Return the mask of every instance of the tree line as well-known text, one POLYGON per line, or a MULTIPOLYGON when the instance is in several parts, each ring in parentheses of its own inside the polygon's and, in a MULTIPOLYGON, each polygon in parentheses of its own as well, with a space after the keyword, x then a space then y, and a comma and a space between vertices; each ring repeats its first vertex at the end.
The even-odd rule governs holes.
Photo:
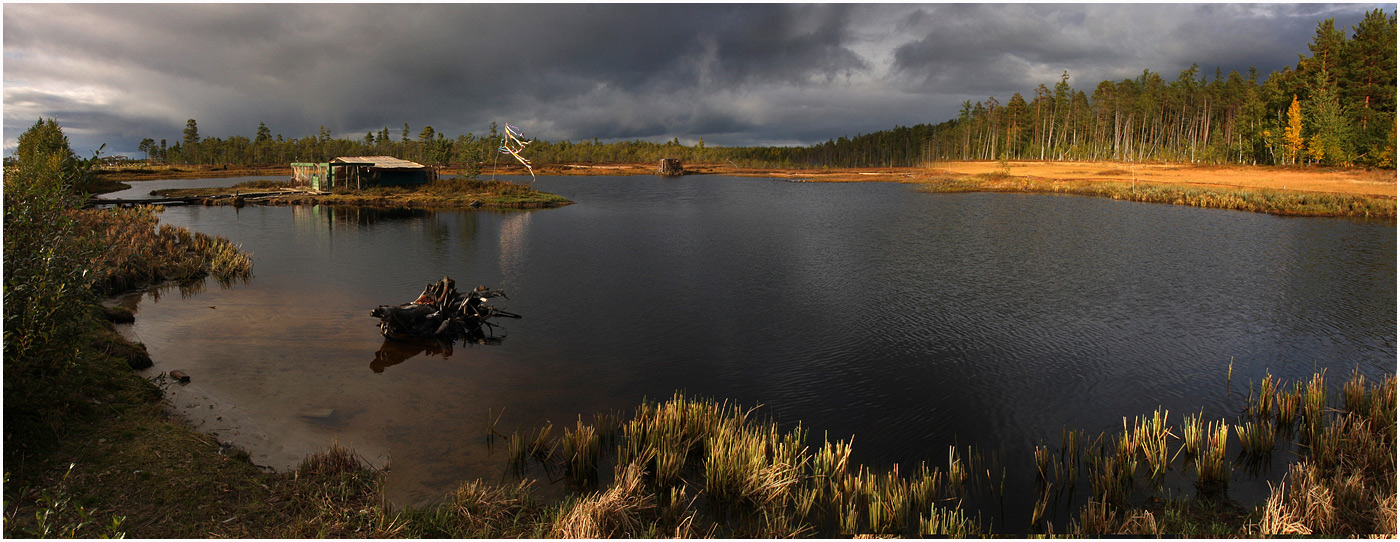
MULTIPOLYGON (((917 166, 938 160, 1097 160, 1288 165, 1313 164, 1394 168, 1396 163, 1396 14, 1372 10, 1348 34, 1329 19, 1319 22, 1307 56, 1300 53, 1298 64, 1263 76, 1255 68, 1207 77, 1196 64, 1169 80, 1147 69, 1136 78, 1101 82, 1090 91, 1071 87, 1067 71, 1052 86, 1040 85, 1028 94, 964 102, 956 118, 937 124, 921 124, 837 139, 805 147, 722 147, 665 142, 532 141, 524 154, 534 162, 646 163, 669 157, 694 162, 775 167, 884 167, 917 166)), ((453 165, 469 170, 500 160, 501 135, 495 122, 484 137, 469 133, 451 138, 426 126, 413 138, 406 122, 395 139, 387 127, 358 139, 332 138, 323 126, 318 135, 285 140, 260 123, 255 137, 200 138, 196 121, 190 119, 181 140, 171 145, 146 138, 139 148, 149 157, 182 164, 284 164, 295 161, 324 162, 337 156, 390 155, 431 165, 453 165)))

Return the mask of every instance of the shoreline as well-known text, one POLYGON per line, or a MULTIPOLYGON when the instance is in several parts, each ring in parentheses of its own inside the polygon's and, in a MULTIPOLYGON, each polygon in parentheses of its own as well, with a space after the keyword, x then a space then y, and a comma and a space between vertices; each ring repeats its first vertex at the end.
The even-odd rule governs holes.
MULTIPOLYGON (((1391 220, 1396 218, 1397 184, 1394 170, 1381 170, 1270 166, 1223 166, 1152 163, 1020 161, 944 161, 917 167, 803 169, 742 167, 731 164, 686 164, 685 175, 717 175, 774 179, 792 182, 894 182, 919 185, 931 192, 1004 192, 1065 194, 1267 213, 1283 216, 1346 217, 1391 220)), ((282 166, 237 168, 236 166, 190 167, 103 173, 103 181, 246 176, 290 176, 290 168, 282 166)), ((277 205, 319 204, 397 207, 464 207, 472 202, 436 200, 397 201, 391 197, 343 195, 311 196, 300 195, 274 198, 266 203, 277 205)), ((540 164, 534 168, 537 175, 566 176, 620 176, 657 175, 653 164, 569 164, 540 164)), ((530 173, 518 165, 499 165, 482 169, 476 179, 489 183, 496 175, 522 176, 530 173)), ((547 202, 482 203, 483 207, 527 209, 553 207, 573 203, 547 202)), ((444 175, 462 174, 460 168, 448 167, 441 170, 444 175)))
MULTIPOLYGON (((531 504, 502 511, 508 522, 524 521, 528 530, 530 522, 543 517, 541 531, 513 531, 508 527, 491 524, 480 526, 467 520, 444 519, 441 510, 452 510, 452 506, 470 507, 483 504, 475 501, 457 501, 473 494, 464 488, 475 487, 487 491, 510 491, 510 484, 487 482, 473 487, 469 481, 453 496, 449 496, 446 508, 425 508, 391 512, 383 502, 382 486, 368 485, 353 494, 359 498, 344 510, 332 508, 332 502, 312 499, 302 502, 292 500, 311 493, 298 486, 293 490, 284 490, 285 484, 301 480, 311 483, 322 475, 310 471, 304 466, 268 473, 254 465, 261 463, 263 451, 251 450, 224 433, 235 430, 241 438, 254 441, 268 438, 255 421, 240 422, 237 404, 221 403, 219 398, 201 390, 197 381, 191 385, 169 384, 152 407, 139 404, 129 406, 105 396, 97 404, 102 411, 122 409, 116 416, 97 421, 90 427, 73 431, 56 456, 37 457, 33 460, 48 471, 37 483, 54 480, 62 473, 62 480, 52 482, 56 492, 68 492, 77 499, 96 499, 88 501, 102 503, 91 508, 101 520, 108 514, 128 514, 133 521, 123 527, 137 537, 231 536, 236 537, 254 537, 345 536, 350 535, 443 537, 445 532, 462 536, 515 536, 538 537, 552 527, 549 521, 565 522, 568 508, 549 508, 568 504, 531 504), (293 502, 305 507, 301 513, 310 513, 311 517, 288 515, 283 506, 271 504, 278 502, 293 502), (339 523, 336 513, 379 520, 377 525, 347 521, 339 523), (163 505, 154 508, 144 502, 153 488, 163 505), (192 420, 211 415, 221 426, 199 425, 192 420), (61 469, 71 461, 78 466, 71 481, 61 469), (400 530, 377 530, 386 524, 390 525, 400 522, 400 530), (326 530, 305 531, 307 523, 326 530), (124 492, 111 492, 111 487, 125 488, 124 492), (198 414, 179 412, 181 406, 198 414), (257 494, 250 499, 239 495, 257 494), (219 432, 211 436, 211 429, 219 432)), ((1182 523, 1166 524, 1169 515, 1191 515, 1189 502, 1178 506, 1189 507, 1187 512, 1153 509, 1163 526, 1146 531, 1118 531, 1131 527, 1108 522, 1084 533, 1137 532, 1144 534, 1184 534, 1182 523)), ((713 401, 675 401, 666 404, 665 410, 678 413, 712 409, 713 401)), ((1248 518, 1230 518, 1226 522, 1224 534, 1253 535, 1248 518)), ((1387 394, 1391 402, 1379 409, 1393 417, 1394 380, 1388 387, 1362 391, 1364 397, 1380 397, 1387 394)), ((913 527, 899 528, 892 523, 887 527, 862 527, 852 534, 908 534, 913 527), (885 529, 903 529, 892 533, 885 529)), ((589 426, 586 433, 581 420, 576 434, 618 436, 619 425, 589 426)), ((1263 414, 1241 415, 1238 419, 1220 421, 1235 424, 1262 421, 1271 415, 1266 407, 1263 414)), ((1335 408, 1330 413, 1353 409, 1349 399, 1334 395, 1331 401, 1335 408)), ((381 479, 384 472, 369 464, 353 475, 381 479)), ((290 462, 289 453, 301 453, 303 445, 293 450, 285 442, 271 444, 290 462)), ((129 378, 142 387, 157 388, 151 381, 141 382, 149 373, 131 371, 129 378)), ((574 467, 558 463, 561 459, 551 451, 540 463, 549 462, 550 466, 565 469, 574 467)), ((316 464, 317 458, 334 455, 337 449, 334 444, 331 452, 322 455, 314 450, 301 465, 316 464)), ((794 533, 776 531, 740 533, 760 538, 794 533)), ((859 480, 864 487, 874 488, 873 477, 857 474, 852 480, 859 480)), ((1126 519, 1134 508, 1121 502, 1113 507, 1126 519)), ((550 450, 571 446, 565 437, 551 442, 550 450)), ((374 451, 359 450, 347 456, 350 462, 366 459, 362 453, 374 451)), ((508 447, 514 448, 518 437, 501 435, 508 447)), ((338 490, 339 479, 329 478, 323 483, 338 490)), ((815 473, 798 481, 798 485, 819 479, 815 473)), ((1123 442, 1128 438, 1126 425, 1122 436, 1108 435, 1123 442)), ((807 488, 820 494, 835 490, 831 488, 807 488)), ((754 439, 741 433, 732 437, 736 441, 754 439)), ((1354 430, 1354 426, 1339 426, 1338 434, 1354 430)), ((681 508, 680 512, 696 517, 692 508, 681 508)), ((1392 425, 1389 439, 1379 438, 1380 442, 1394 442, 1392 425)), ((702 531, 687 531, 691 537, 704 536, 702 531)), ((1280 384, 1280 396, 1293 393, 1280 384)), ((774 433, 766 427, 755 427, 763 434, 774 433)), ((639 537, 649 533, 639 530, 629 534, 639 537)), ((823 530, 821 534, 827 535, 848 533, 823 530)), ((875 498, 876 493, 858 497, 866 500, 875 498)), ((814 457, 808 461, 793 463, 815 465, 814 457)), ((1028 182, 1023 179, 1011 177, 1012 183, 1028 182)), ((824 512, 829 525, 833 511, 824 512)), ((926 480, 910 476, 908 483, 926 480)), ((729 427, 743 428, 743 424, 731 423, 729 427)), ((665 494, 657 493, 652 499, 665 498, 665 494)), ((518 498, 525 502, 532 497, 527 495, 518 498)), ((696 483, 691 487, 706 487, 704 483, 696 483)), ((1176 506, 1173 501, 1167 501, 1166 507, 1176 506)), ((701 514, 702 521, 714 519, 701 514)), ((1134 435, 1148 432, 1134 429, 1134 435)), ((1213 522, 1202 521, 1204 525, 1215 526, 1213 522)), ((1184 472, 1187 468, 1184 462, 1179 468, 1184 472)), ((1250 406, 1245 412, 1253 412, 1256 408, 1250 406)), ((789 470, 797 468, 775 464, 789 470)), ((612 491, 605 486, 597 489, 612 491)), ((908 495, 896 495, 903 500, 908 495)), ((673 527, 662 522, 664 528, 673 527)), ((701 468, 691 465, 696 472, 701 468)), ((657 521, 649 516, 646 521, 657 521)))

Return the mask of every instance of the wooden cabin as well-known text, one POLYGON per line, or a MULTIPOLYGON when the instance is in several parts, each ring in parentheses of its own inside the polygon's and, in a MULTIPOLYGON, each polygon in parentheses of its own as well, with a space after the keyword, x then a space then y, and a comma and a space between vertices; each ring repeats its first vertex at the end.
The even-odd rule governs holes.
POLYGON ((391 186, 425 184, 436 179, 436 171, 432 167, 388 156, 365 156, 361 157, 339 157, 325 163, 291 163, 293 181, 316 190, 330 190, 334 188, 348 188, 359 189, 377 186, 391 186))

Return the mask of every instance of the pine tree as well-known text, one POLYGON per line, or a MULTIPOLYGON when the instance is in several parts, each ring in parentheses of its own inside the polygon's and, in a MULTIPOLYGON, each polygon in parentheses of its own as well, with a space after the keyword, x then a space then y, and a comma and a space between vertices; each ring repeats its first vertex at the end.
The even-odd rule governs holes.
POLYGON ((1311 81, 1311 76, 1320 71, 1327 76, 1331 82, 1335 82, 1335 77, 1341 72, 1340 67, 1342 52, 1346 44, 1346 38, 1343 32, 1335 28, 1334 19, 1327 19, 1318 23, 1313 41, 1308 45, 1309 49, 1313 54, 1311 58, 1300 58, 1299 70, 1305 77, 1304 81, 1311 81))
POLYGON ((1340 78, 1342 103, 1349 109, 1355 132, 1353 140, 1364 164, 1395 166, 1392 160, 1383 162, 1378 152, 1388 144, 1394 146, 1393 138, 1388 135, 1395 122, 1396 86, 1396 20, 1394 16, 1387 17, 1380 9, 1370 11, 1354 29, 1354 36, 1343 49, 1340 78))
POLYGON ((199 137, 197 123, 195 119, 192 118, 187 120, 186 128, 184 129, 182 142, 186 163, 201 163, 199 159, 199 137))

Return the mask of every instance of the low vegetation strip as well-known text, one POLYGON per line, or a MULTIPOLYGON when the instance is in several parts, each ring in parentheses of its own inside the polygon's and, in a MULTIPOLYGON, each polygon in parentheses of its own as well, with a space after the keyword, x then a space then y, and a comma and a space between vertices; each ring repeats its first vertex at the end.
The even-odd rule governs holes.
POLYGON ((1228 188, 1160 183, 1080 180, 1056 180, 991 173, 991 174, 939 176, 922 181, 923 189, 932 192, 1015 192, 1052 193, 1104 197, 1121 200, 1257 212, 1286 216, 1342 217, 1388 219, 1396 219, 1396 199, 1392 197, 1266 189, 1228 188))
POLYGON ((564 206, 573 202, 561 196, 539 191, 527 185, 503 181, 486 181, 471 179, 445 179, 421 185, 385 186, 357 190, 337 188, 329 192, 313 192, 291 182, 264 180, 243 182, 230 187, 187 189, 167 189, 154 192, 157 196, 202 198, 206 204, 242 205, 252 203, 276 205, 337 205, 395 207, 439 207, 544 208, 564 206))

